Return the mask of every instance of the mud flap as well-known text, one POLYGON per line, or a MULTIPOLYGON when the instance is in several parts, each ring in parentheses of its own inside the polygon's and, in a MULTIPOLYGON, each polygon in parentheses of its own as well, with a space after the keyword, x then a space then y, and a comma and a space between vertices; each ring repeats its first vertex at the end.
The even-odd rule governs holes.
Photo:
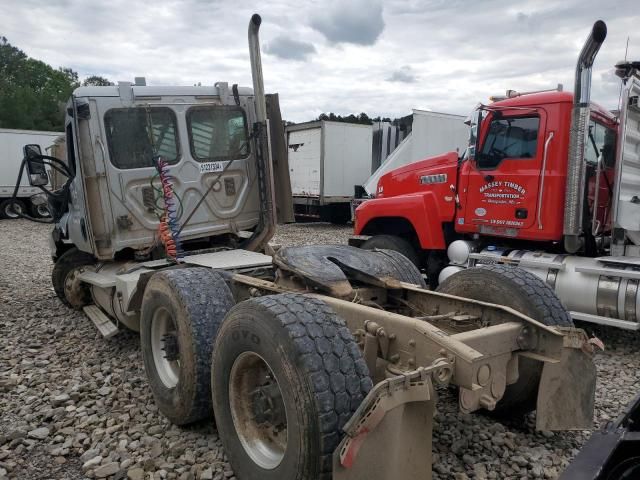
POLYGON ((406 478, 432 479, 432 430, 436 399, 432 378, 432 374, 439 375, 445 370, 444 377, 450 376, 451 370, 447 364, 438 367, 422 368, 412 372, 380 382, 372 390, 344 428, 346 435, 335 452, 333 458, 333 480, 386 480, 406 478))
POLYGON ((596 380, 596 370, 591 354, 573 346, 567 346, 565 341, 560 362, 555 363, 545 362, 543 369, 538 391, 536 429, 541 430, 551 431, 562 430, 586 430, 592 428, 594 411, 596 380))

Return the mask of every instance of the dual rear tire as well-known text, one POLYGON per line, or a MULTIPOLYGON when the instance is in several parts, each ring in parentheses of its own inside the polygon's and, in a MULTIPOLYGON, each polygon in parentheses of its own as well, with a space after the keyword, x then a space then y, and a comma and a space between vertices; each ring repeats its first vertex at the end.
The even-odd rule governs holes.
POLYGON ((140 322, 141 348, 148 380, 159 410, 174 424, 185 425, 211 416, 210 358, 214 339, 225 316, 235 303, 233 297, 221 274, 208 268, 188 268, 161 271, 152 276, 145 290, 140 322))
MULTIPOLYGON (((234 305, 233 297, 221 274, 207 268, 164 270, 152 276, 145 292, 141 322, 141 341, 147 375, 159 410, 174 423, 182 425, 208 417, 213 411, 221 441, 238 478, 250 480, 331 478, 333 454, 343 435, 342 429, 372 387, 372 382, 358 345, 342 319, 325 303, 318 299, 298 294, 283 294, 250 299, 234 305)), ((571 326, 571 320, 551 290, 535 276, 521 269, 493 264, 481 269, 468 270, 452 276, 439 287, 441 292, 507 305, 548 325, 571 326)), ((539 362, 520 357, 518 382, 508 386, 495 413, 511 415, 525 413, 534 408, 542 366, 539 362)))
POLYGON ((281 479, 331 478, 332 454, 343 436, 342 429, 373 385, 357 343, 341 318, 321 300, 297 294, 283 294, 250 299, 233 306, 233 297, 221 274, 210 269, 190 268, 161 271, 152 276, 145 290, 141 320, 141 342, 145 367, 153 395, 160 411, 175 424, 184 425, 215 415, 218 432, 238 479, 281 479))

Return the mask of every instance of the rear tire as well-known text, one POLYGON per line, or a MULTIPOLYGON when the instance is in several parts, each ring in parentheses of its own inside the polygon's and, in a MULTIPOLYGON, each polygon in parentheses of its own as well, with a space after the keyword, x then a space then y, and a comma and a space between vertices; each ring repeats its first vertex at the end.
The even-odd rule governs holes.
POLYGON ((31 208, 31 212, 33 217, 36 218, 50 218, 51 214, 49 210, 47 205, 41 204, 39 205, 32 205, 31 208))
MULTIPOLYGON (((548 326, 572 327, 573 323, 568 313, 550 287, 539 278, 523 269, 516 267, 496 264, 467 269, 454 274, 441 283, 436 291, 462 297, 508 306, 548 326)), ((542 363, 531 359, 519 357, 519 379, 513 384, 507 386, 503 398, 498 402, 494 413, 503 416, 522 415, 535 410, 539 383, 543 365, 542 363)))
POLYGON ((8 199, 0 203, 0 218, 9 219, 16 219, 21 217, 18 213, 23 214, 26 210, 25 204, 20 200, 16 200, 8 199))
POLYGON ((420 269, 420 258, 418 253, 412 244, 407 240, 398 236, 392 235, 375 235, 364 242, 361 248, 368 250, 380 249, 393 250, 400 253, 406 257, 415 265, 420 269))
POLYGON ((140 324, 140 331, 142 354, 149 383, 160 412, 174 424, 184 425, 209 417, 211 412, 210 366, 211 350, 221 322, 234 303, 233 297, 221 274, 208 268, 185 268, 158 272, 153 275, 145 289, 140 324))
POLYGON ((76 277, 85 267, 92 267, 95 263, 95 259, 89 254, 81 251, 74 247, 65 252, 56 259, 52 272, 52 283, 56 294, 61 301, 69 307, 79 310, 92 302, 90 290, 88 286, 80 282, 76 277))
POLYGON ((330 307, 320 300, 296 294, 283 294, 248 300, 239 304, 230 311, 221 327, 213 349, 212 374, 213 405, 219 434, 237 477, 246 480, 281 480, 330 479, 332 474, 332 456, 343 435, 342 428, 358 407, 372 386, 368 370, 357 344, 344 322, 330 307))

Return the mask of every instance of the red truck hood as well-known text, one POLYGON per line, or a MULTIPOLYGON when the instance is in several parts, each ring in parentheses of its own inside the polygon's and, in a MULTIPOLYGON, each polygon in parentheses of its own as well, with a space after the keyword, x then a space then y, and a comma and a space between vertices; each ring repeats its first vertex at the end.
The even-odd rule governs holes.
POLYGON ((387 197, 408 194, 432 188, 433 185, 445 183, 456 185, 456 172, 458 165, 458 153, 454 151, 415 162, 398 168, 387 173, 380 178, 376 192, 376 197, 387 197))

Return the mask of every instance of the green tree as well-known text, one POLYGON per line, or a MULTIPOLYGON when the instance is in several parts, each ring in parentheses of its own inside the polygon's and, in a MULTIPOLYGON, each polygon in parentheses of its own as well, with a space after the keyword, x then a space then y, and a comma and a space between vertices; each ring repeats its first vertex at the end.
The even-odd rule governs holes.
POLYGON ((84 79, 82 83, 83 86, 112 86, 115 84, 104 77, 96 75, 92 75, 84 79))
POLYGON ((10 44, 5 37, 0 37, 0 128, 9 128, 39 130, 62 131, 64 127, 64 104, 74 89, 79 85, 77 73, 68 68, 55 69, 41 61, 29 57, 23 52, 10 44))

